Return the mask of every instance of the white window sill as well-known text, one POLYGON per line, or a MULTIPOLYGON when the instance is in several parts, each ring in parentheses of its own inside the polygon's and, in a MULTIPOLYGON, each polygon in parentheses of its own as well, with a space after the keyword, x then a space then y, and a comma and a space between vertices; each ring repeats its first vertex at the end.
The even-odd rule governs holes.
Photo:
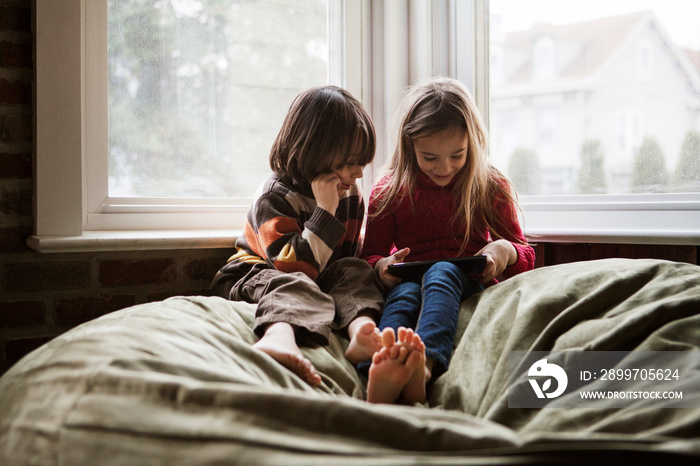
POLYGON ((521 204, 523 211, 525 234, 531 242, 609 243, 632 244, 700 245, 700 194, 693 194, 619 195, 597 196, 524 196, 521 204))
MULTIPOLYGON (((33 249, 42 253, 59 253, 166 250, 221 248, 233 248, 235 240, 241 234, 241 230, 181 230, 177 231, 102 231, 86 232, 80 236, 30 236, 26 243, 33 249)), ((591 230, 580 230, 576 231, 551 229, 549 230, 526 230, 527 239, 533 243, 588 243, 611 244, 631 244, 700 245, 700 231, 681 232, 656 230, 652 231, 630 230, 607 231, 591 230)))
POLYGON ((685 232, 656 230, 652 231, 628 230, 619 230, 615 231, 605 230, 581 229, 576 231, 549 229, 551 230, 526 229, 525 234, 530 243, 581 243, 604 244, 622 244, 655 245, 696 246, 700 245, 700 231, 689 231, 685 232))
POLYGON ((27 243, 32 249, 42 253, 101 252, 108 251, 168 250, 216 248, 233 248, 236 238, 241 234, 241 230, 180 230, 174 231, 88 231, 79 236, 32 236, 28 238, 27 243))

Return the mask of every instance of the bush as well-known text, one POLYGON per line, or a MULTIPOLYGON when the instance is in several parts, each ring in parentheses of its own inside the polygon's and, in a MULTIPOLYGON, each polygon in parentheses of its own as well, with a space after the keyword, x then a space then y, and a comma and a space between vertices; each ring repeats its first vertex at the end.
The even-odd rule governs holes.
POLYGON ((674 177, 675 185, 680 191, 689 192, 695 192, 700 190, 700 132, 691 129, 686 135, 681 150, 674 177))
POLYGON ((588 140, 582 146, 580 156, 581 165, 578 173, 577 182, 578 192, 582 194, 598 194, 607 192, 607 188, 604 167, 604 155, 599 141, 595 140, 588 140))
POLYGON ((632 175, 632 190, 636 192, 664 192, 668 182, 668 177, 665 165, 665 158, 662 150, 658 142, 655 138, 648 137, 644 139, 643 143, 635 157, 632 175))
POLYGON ((540 167, 538 157, 534 150, 523 148, 517 148, 511 156, 508 168, 508 175, 519 194, 539 194, 541 190, 541 182, 540 167))

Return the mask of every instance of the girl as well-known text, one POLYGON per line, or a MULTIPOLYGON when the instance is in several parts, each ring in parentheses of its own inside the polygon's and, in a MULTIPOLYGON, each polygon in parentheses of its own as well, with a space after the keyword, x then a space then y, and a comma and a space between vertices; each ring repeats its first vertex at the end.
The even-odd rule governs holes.
POLYGON ((534 267, 534 251, 525 238, 519 223, 514 189, 504 175, 489 163, 486 157, 487 135, 479 112, 468 90, 456 80, 438 77, 409 89, 403 100, 398 143, 385 175, 374 187, 370 197, 369 214, 362 256, 373 266, 382 284, 389 290, 379 327, 404 332, 406 328, 415 329, 425 346, 425 366, 413 371, 411 366, 398 364, 387 350, 381 350, 374 359, 370 372, 368 391, 379 394, 381 401, 390 403, 401 397, 408 402, 422 402, 426 399, 425 385, 447 369, 452 352, 460 302, 469 296, 495 283, 497 277, 506 278, 534 267), (404 282, 388 273, 387 265, 398 262, 448 258, 484 254, 488 261, 483 273, 471 277, 449 262, 438 262, 422 277, 422 283, 404 282), (374 371, 397 372, 393 389, 372 386, 374 371))
POLYGON ((373 160, 375 149, 375 132, 371 119, 360 103, 345 90, 332 86, 309 89, 294 100, 270 152, 270 164, 274 174, 259 188, 246 219, 243 233, 236 241, 236 252, 216 275, 212 285, 215 293, 229 299, 258 303, 253 330, 262 338, 253 347, 266 353, 315 387, 322 380, 313 366, 302 354, 298 344, 327 344, 331 329, 345 330, 351 339, 345 356, 354 364, 368 359, 382 346, 375 322, 381 312, 383 298, 377 278, 367 262, 355 257, 364 216, 364 203, 355 180, 362 177, 362 168, 373 160))

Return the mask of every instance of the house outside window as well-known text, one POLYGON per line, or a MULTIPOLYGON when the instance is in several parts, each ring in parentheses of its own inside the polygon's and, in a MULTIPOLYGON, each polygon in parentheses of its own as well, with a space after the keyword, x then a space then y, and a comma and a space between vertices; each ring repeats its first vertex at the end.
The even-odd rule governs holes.
POLYGON ((642 81, 647 81, 653 79, 653 71, 654 67, 653 62, 653 53, 654 55, 652 44, 646 41, 641 41, 637 46, 637 51, 638 55, 637 70, 638 79, 642 81))
POLYGON ((584 3, 552 2, 541 0, 490 0, 489 4, 489 43, 503 59, 499 64, 499 79, 489 81, 490 156, 494 164, 510 176, 519 192, 524 214, 525 231, 531 238, 558 241, 664 242, 675 244, 698 244, 700 236, 700 154, 700 58, 700 33, 694 18, 700 17, 700 5, 676 0, 643 0, 631 7, 619 2, 593 0, 584 3), (533 118, 544 104, 558 113, 556 156, 552 153, 552 139, 542 134, 533 140, 533 118), (545 49, 555 50, 553 74, 544 78, 545 49), (531 170, 510 173, 508 168, 521 166, 513 161, 527 153, 531 170), (508 127, 509 135, 502 134, 498 122, 517 111, 520 116, 508 127), (497 143, 502 137, 510 140, 508 145, 497 143))
MULTIPOLYGON (((700 106, 700 64, 694 59, 700 51, 700 34, 696 28, 689 31, 674 21, 673 8, 661 8, 666 2, 646 2, 650 7, 646 10, 614 11, 610 2, 587 3, 588 17, 577 20, 574 14, 566 15, 570 5, 532 0, 526 1, 492 0, 490 4, 493 44, 504 58, 513 57, 519 66, 498 63, 499 72, 509 69, 510 73, 490 82, 490 121, 499 121, 502 113, 513 114, 512 102, 517 95, 522 97, 521 114, 533 113, 526 107, 547 100, 548 109, 533 109, 537 120, 538 136, 535 142, 524 136, 517 147, 528 146, 538 156, 541 185, 535 193, 550 194, 553 186, 562 187, 556 194, 570 195, 581 194, 574 181, 579 171, 589 169, 581 158, 587 144, 596 143, 602 159, 606 193, 681 192, 700 193, 700 173, 684 174, 684 157, 700 158, 700 153, 683 155, 683 141, 700 131, 700 126, 693 110, 700 106), (662 170, 666 176, 656 178, 634 174, 662 170), (562 143, 556 145, 557 157, 547 156, 555 146, 555 134, 562 143), (575 95, 587 95, 584 102, 575 95), (561 179, 566 171, 570 180, 561 179)), ((511 138, 513 134, 528 134, 517 129, 532 125, 527 119, 519 119, 508 135, 499 134, 499 125, 492 128, 491 139, 511 138)), ((493 144, 492 159, 506 171, 511 154, 498 152, 504 145, 493 144)))
POLYGON ((555 74, 555 58, 554 41, 552 37, 548 35, 544 35, 535 39, 533 43, 532 59, 533 67, 533 75, 535 79, 543 79, 552 78, 555 74))

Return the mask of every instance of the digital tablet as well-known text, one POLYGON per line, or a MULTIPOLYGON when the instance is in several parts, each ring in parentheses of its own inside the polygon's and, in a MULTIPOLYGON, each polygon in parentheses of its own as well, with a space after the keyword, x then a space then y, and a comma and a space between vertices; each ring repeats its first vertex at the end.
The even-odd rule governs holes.
POLYGON ((413 281, 420 282, 425 272, 433 265, 438 262, 449 262, 454 264, 461 268, 467 274, 481 273, 486 265, 486 256, 481 255, 477 256, 421 261, 396 263, 388 266, 389 273, 406 281, 413 281))

